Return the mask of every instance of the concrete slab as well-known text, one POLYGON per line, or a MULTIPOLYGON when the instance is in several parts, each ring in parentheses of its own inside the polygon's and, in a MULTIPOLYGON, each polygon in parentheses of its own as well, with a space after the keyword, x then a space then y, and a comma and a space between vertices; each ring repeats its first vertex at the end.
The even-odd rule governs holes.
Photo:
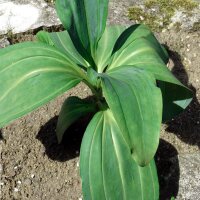
POLYGON ((58 18, 57 17, 55 9, 42 0, 32 1, 21 1, 17 0, 13 1, 1 0, 0 3, 0 35, 8 33, 8 32, 17 33, 28 31, 28 30, 37 28, 41 26, 47 26, 47 27, 60 24, 60 22, 58 18))

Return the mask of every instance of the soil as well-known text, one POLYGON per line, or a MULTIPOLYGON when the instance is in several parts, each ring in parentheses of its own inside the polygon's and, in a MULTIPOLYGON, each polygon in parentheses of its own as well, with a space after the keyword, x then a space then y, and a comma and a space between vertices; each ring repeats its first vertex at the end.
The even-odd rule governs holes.
MULTIPOLYGON (((72 96, 77 96, 84 98, 91 94, 90 90, 83 84, 79 85, 37 110, 13 122, 1 130, 0 135, 0 198, 3 200, 20 199, 25 200, 33 200, 37 199, 42 200, 65 200, 75 200, 82 199, 81 186, 81 181, 79 175, 79 153, 81 141, 89 116, 80 120, 71 127, 67 132, 62 143, 58 145, 55 134, 55 129, 58 115, 62 104, 67 97, 72 96)), ((179 199, 185 199, 178 194, 179 184, 179 170, 178 155, 194 153, 198 153, 200 145, 200 52, 200 31, 198 30, 189 32, 172 28, 155 34, 159 40, 167 47, 171 58, 170 67, 173 73, 186 85, 194 91, 194 99, 188 108, 179 116, 162 126, 160 143, 156 158, 160 183, 160 199, 166 200, 173 196, 179 199)), ((121 23, 132 24, 123 14, 129 5, 125 1, 121 1, 119 6, 121 10, 115 13, 115 6, 111 7, 110 23, 121 23)), ((35 39, 31 34, 24 34, 19 41, 35 39)))

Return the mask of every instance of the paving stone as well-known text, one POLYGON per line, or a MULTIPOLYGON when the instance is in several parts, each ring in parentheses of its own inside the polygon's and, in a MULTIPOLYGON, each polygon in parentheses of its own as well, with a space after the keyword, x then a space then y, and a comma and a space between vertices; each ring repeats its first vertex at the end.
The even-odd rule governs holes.
POLYGON ((42 0, 30 1, 22 1, 16 0, 12 1, 4 0, 0 0, 0 35, 8 33, 8 32, 17 33, 23 32, 43 26, 47 26, 47 27, 60 24, 60 22, 56 14, 55 8, 50 6, 42 0))
POLYGON ((196 153, 194 154, 187 154, 179 155, 179 165, 180 171, 179 188, 178 195, 176 199, 179 200, 191 200, 195 199, 197 200, 199 199, 200 189, 200 153, 196 153))

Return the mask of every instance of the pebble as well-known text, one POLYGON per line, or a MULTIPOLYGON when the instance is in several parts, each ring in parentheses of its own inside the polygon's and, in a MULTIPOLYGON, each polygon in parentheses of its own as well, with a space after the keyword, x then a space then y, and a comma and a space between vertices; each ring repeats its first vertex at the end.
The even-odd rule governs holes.
POLYGON ((14 192, 19 192, 19 189, 18 188, 14 188, 14 192))
POLYGON ((79 167, 79 162, 77 162, 77 167, 79 167))
POLYGON ((31 174, 31 178, 34 178, 36 176, 33 174, 31 174))
POLYGON ((10 177, 14 177, 16 174, 17 173, 13 170, 10 170, 8 173, 9 178, 10 177))
POLYGON ((20 181, 16 181, 18 182, 16 183, 20 185, 22 182, 20 181))
POLYGON ((140 18, 143 22, 144 18, 143 15, 142 17, 141 15, 140 18))
POLYGON ((25 179, 24 182, 25 185, 31 185, 32 183, 33 182, 29 179, 25 179))
POLYGON ((4 182, 0 182, 0 186, 3 186, 4 184, 4 182))

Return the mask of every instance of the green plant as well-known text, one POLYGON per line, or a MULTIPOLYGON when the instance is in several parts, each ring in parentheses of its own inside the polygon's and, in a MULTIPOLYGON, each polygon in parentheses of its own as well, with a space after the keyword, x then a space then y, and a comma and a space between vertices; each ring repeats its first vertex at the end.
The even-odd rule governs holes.
POLYGON ((122 26, 106 26, 108 0, 99 1, 95 0, 56 0, 56 6, 58 15, 67 31, 52 33, 42 31, 37 34, 38 41, 18 44, 0 50, 1 61, 0 66, 0 127, 40 106, 83 81, 93 92, 94 98, 87 100, 83 100, 76 97, 70 97, 65 101, 58 119, 57 132, 58 141, 61 142, 64 133, 74 121, 88 113, 95 113, 85 132, 81 146, 80 161, 80 170, 84 199, 106 200, 159 199, 159 187, 156 169, 153 157, 158 147, 161 122, 171 118, 181 112, 191 101, 192 93, 174 77, 165 65, 168 61, 167 51, 161 46, 148 28, 143 25, 134 25, 126 29, 122 26))

